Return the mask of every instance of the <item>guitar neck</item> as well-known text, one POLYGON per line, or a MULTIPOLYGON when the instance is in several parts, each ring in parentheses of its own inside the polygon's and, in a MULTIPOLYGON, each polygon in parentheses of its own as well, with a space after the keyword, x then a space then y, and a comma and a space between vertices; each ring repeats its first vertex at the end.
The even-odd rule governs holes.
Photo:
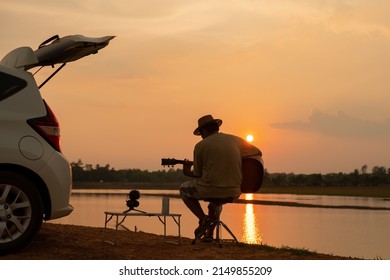
POLYGON ((189 163, 193 163, 192 161, 184 160, 179 160, 172 158, 163 158, 162 161, 161 165, 166 166, 164 165, 171 166, 178 164, 183 164, 188 162, 189 163))
POLYGON ((175 160, 176 162, 176 164, 184 164, 185 162, 185 160, 175 160))

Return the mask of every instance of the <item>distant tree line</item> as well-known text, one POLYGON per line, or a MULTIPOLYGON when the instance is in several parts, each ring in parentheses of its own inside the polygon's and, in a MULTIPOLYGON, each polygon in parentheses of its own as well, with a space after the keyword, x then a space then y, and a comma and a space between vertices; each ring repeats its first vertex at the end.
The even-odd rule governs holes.
MULTIPOLYGON (((264 181, 264 185, 273 186, 367 186, 390 185, 390 169, 382 166, 374 166, 371 172, 368 172, 368 168, 365 164, 361 169, 356 169, 350 173, 336 173, 320 174, 322 173, 308 174, 280 173, 270 173, 265 169, 264 181)), ((83 182, 143 182, 158 183, 183 182, 189 179, 183 174, 182 169, 175 169, 171 168, 166 170, 152 171, 137 169, 124 169, 116 170, 108 164, 104 166, 99 165, 85 164, 85 166, 81 160, 71 163, 74 181, 83 182)))
POLYGON ((163 182, 167 183, 174 182, 183 182, 189 178, 183 174, 182 170, 175 170, 171 168, 166 170, 152 171, 137 169, 124 169, 116 170, 108 164, 104 166, 97 164, 94 166, 91 164, 85 164, 85 166, 81 160, 77 162, 72 162, 71 165, 73 176, 73 181, 84 182, 147 182, 154 183, 163 182))
POLYGON ((341 172, 337 173, 319 174, 321 173, 311 174, 278 173, 270 174, 267 171, 264 178, 264 185, 277 186, 369 186, 390 185, 390 169, 386 169, 385 167, 374 166, 371 173, 362 173, 356 168, 354 172, 348 173, 343 173, 341 172))

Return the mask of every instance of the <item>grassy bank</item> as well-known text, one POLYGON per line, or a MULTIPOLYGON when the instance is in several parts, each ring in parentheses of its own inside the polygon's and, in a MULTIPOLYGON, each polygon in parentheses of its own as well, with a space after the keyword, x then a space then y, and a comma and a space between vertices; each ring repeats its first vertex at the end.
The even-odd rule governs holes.
POLYGON ((336 256, 331 254, 323 254, 302 249, 297 249, 286 247, 279 248, 263 245, 235 244, 230 242, 224 243, 222 248, 213 243, 205 243, 199 242, 192 246, 191 239, 182 237, 180 245, 174 244, 177 240, 177 236, 167 236, 169 242, 164 242, 164 236, 147 233, 120 230, 116 232, 112 229, 97 228, 81 226, 44 223, 38 235, 31 244, 17 253, 0 256, 0 260, 107 260, 187 260, 334 260, 353 259, 349 257, 336 256), (104 238, 112 239, 115 235, 117 239, 117 246, 104 242, 104 238))
MULTIPOLYGON (((390 186, 264 186, 260 189, 260 193, 287 194, 314 195, 344 196, 374 197, 386 198, 390 198, 390 186)), ((144 189, 167 190, 178 190, 180 183, 161 183, 127 182, 73 182, 73 189, 144 189)))

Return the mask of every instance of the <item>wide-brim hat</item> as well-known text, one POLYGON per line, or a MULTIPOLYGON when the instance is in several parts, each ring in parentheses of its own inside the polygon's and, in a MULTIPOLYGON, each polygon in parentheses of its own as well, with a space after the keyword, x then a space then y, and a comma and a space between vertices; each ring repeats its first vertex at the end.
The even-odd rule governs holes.
POLYGON ((198 120, 198 127, 193 131, 194 135, 200 135, 200 129, 206 125, 210 124, 211 123, 215 123, 219 126, 221 126, 222 122, 222 120, 220 119, 214 119, 212 115, 206 115, 202 117, 198 120))

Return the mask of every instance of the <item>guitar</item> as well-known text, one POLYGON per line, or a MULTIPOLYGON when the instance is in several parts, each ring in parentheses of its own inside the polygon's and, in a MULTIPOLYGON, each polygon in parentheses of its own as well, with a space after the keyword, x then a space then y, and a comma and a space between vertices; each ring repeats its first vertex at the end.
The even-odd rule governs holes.
MULTIPOLYGON (((253 193, 257 192, 260 188, 262 184, 264 176, 264 172, 263 161, 261 157, 248 157, 242 159, 242 174, 241 193, 253 193)), ((179 160, 172 158, 163 158, 161 161, 161 165, 165 166, 172 167, 177 164, 183 164, 191 161, 183 160, 179 160)))

